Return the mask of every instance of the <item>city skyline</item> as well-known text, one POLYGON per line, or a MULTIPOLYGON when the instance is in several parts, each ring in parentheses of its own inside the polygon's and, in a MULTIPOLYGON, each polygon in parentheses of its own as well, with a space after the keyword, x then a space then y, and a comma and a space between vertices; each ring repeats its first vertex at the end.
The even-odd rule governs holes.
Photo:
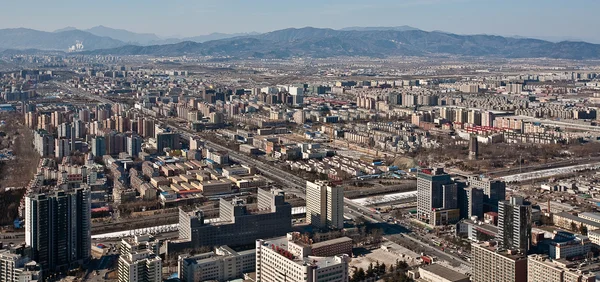
POLYGON ((553 41, 562 40, 582 40, 594 43, 600 42, 600 36, 589 32, 583 27, 592 25, 593 12, 600 7, 600 3, 589 0, 583 0, 577 5, 563 1, 549 1, 531 0, 526 2, 490 0, 475 1, 471 0, 415 0, 401 1, 379 0, 369 2, 336 0, 323 2, 313 0, 281 3, 270 0, 261 0, 248 3, 244 1, 199 1, 179 0, 167 7, 162 3, 154 0, 141 2, 133 1, 122 3, 113 0, 109 1, 85 3, 71 0, 60 1, 63 5, 36 0, 31 5, 25 6, 13 3, 4 4, 6 10, 12 11, 0 20, 0 28, 28 28, 46 31, 52 31, 72 26, 82 30, 100 25, 140 33, 153 33, 165 38, 179 38, 218 33, 233 33, 266 32, 293 27, 299 28, 308 26, 337 29, 354 26, 411 26, 428 31, 438 30, 458 34, 483 34, 531 37, 553 41), (24 18, 28 18, 27 23, 22 22, 24 18))

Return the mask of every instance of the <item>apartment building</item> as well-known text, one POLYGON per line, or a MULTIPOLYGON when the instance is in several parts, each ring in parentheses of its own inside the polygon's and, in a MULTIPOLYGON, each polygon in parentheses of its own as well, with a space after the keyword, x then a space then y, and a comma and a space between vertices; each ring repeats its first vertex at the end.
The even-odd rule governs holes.
POLYGON ((487 242, 483 243, 472 243, 472 274, 471 281, 476 282, 487 282, 491 281, 500 282, 527 282, 527 259, 524 255, 508 250, 499 249, 494 242, 487 242))

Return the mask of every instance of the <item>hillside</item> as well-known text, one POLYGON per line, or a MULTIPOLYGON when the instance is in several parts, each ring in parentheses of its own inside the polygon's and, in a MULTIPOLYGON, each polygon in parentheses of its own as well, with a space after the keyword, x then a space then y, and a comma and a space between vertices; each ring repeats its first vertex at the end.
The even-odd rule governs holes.
POLYGON ((93 51, 89 54, 138 55, 174 56, 179 55, 201 55, 270 58, 284 58, 296 56, 324 57, 345 56, 368 56, 375 57, 398 56, 454 55, 463 56, 490 56, 508 58, 528 58, 543 57, 563 59, 600 59, 600 45, 581 42, 562 42, 556 43, 535 39, 506 37, 486 35, 461 35, 439 32, 429 32, 415 29, 401 30, 337 30, 306 27, 299 29, 287 29, 256 35, 209 41, 204 43, 185 42, 174 44, 142 47, 128 46, 119 48, 93 51))

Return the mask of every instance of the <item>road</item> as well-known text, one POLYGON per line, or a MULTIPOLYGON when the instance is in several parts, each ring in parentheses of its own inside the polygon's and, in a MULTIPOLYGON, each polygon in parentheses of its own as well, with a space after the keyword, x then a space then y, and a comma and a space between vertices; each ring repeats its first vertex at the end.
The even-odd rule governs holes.
MULTIPOLYGON (((291 173, 284 171, 279 168, 266 164, 261 161, 229 148, 213 142, 205 140, 206 147, 216 150, 228 152, 230 159, 236 162, 248 164, 254 167, 265 176, 288 186, 282 188, 291 192, 295 192, 299 197, 305 198, 306 185, 307 181, 291 173)), ((404 233, 410 233, 409 229, 400 225, 392 224, 387 222, 377 215, 370 209, 355 203, 351 199, 344 198, 345 207, 345 216, 351 217, 355 217, 354 214, 358 212, 365 215, 366 220, 382 228, 385 234, 384 238, 388 240, 395 240, 394 236, 404 233), (354 210, 351 213, 349 209, 354 210)), ((194 132, 177 124, 169 124, 162 120, 152 117, 148 117, 155 119, 160 123, 175 128, 184 137, 188 139, 196 135, 194 132)), ((438 257, 451 262, 459 262, 469 266, 471 265, 463 261, 459 258, 443 252, 441 250, 433 249, 438 257)), ((76 94, 85 96, 91 99, 94 99, 103 103, 113 104, 115 103, 96 95, 68 88, 76 94)), ((413 242, 426 249, 432 248, 426 243, 413 238, 413 242)), ((404 238, 412 238, 406 236, 404 238)))

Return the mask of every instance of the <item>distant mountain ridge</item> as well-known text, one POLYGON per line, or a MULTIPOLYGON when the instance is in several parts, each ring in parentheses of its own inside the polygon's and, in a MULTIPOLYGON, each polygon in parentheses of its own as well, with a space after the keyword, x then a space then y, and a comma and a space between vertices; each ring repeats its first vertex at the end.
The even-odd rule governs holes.
POLYGON ((421 30, 420 29, 413 27, 405 25, 401 26, 391 27, 381 27, 383 26, 377 27, 356 27, 358 26, 352 27, 348 27, 340 29, 338 30, 345 31, 385 31, 389 30, 398 31, 421 30))
POLYGON ((562 59, 600 59, 600 45, 583 42, 566 41, 555 43, 537 39, 508 37, 489 35, 460 35, 444 32, 429 32, 407 26, 398 27, 351 27, 340 30, 310 27, 285 29, 259 34, 217 34, 180 39, 161 39, 153 34, 139 34, 148 44, 135 43, 129 44, 122 40, 99 35, 121 36, 127 34, 134 38, 128 31, 106 28, 94 29, 97 35, 85 31, 75 30, 68 30, 50 33, 24 29, 0 30, 0 49, 22 49, 65 50, 65 43, 72 44, 76 40, 83 40, 88 54, 175 56, 192 55, 226 56, 234 58, 269 58, 359 56, 377 57, 402 56, 435 56, 444 55, 467 56, 484 56, 508 58, 537 58, 542 57, 562 59), (158 43, 151 41, 158 38, 158 43))
POLYGON ((87 51, 90 50, 112 48, 118 47, 126 45, 124 42, 107 37, 96 36, 88 32, 77 30, 69 30, 53 32, 48 32, 22 28, 14 28, 12 29, 0 29, 0 49, 29 49, 52 50, 58 50, 65 51, 77 41, 82 41, 87 51))
POLYGON ((459 35, 447 33, 416 30, 399 31, 391 30, 348 31, 307 27, 298 29, 292 28, 251 36, 240 37, 211 41, 203 43, 186 42, 169 45, 140 47, 136 46, 126 46, 112 49, 89 52, 93 54, 174 56, 187 55, 200 55, 265 58, 314 57, 357 56, 381 57, 394 56, 421 56, 444 55, 469 56, 489 56, 507 58, 536 58, 541 57, 565 59, 600 59, 600 45, 581 42, 562 42, 556 43, 535 39, 524 39, 487 35, 459 35))
POLYGON ((117 40, 131 44, 158 44, 161 40, 161 38, 154 34, 150 33, 138 33, 132 32, 122 29, 115 29, 107 27, 100 25, 83 31, 85 31, 98 36, 108 37, 117 40))

